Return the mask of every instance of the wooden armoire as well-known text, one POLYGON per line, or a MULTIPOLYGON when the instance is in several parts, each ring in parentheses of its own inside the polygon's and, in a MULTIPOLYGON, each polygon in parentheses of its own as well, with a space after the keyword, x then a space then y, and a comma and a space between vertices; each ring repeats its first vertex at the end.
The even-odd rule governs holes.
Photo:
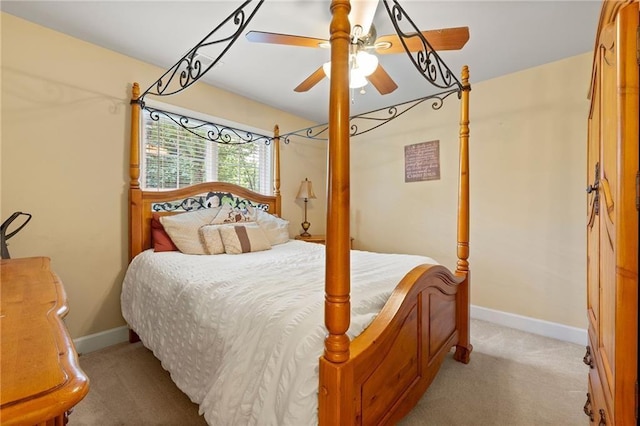
POLYGON ((589 341, 584 361, 589 367, 588 393, 584 411, 594 425, 638 425, 638 212, 640 200, 639 149, 639 101, 638 90, 640 55, 639 4, 637 0, 604 1, 602 8, 595 47, 590 95, 591 105, 588 124, 587 180, 587 308, 589 341))

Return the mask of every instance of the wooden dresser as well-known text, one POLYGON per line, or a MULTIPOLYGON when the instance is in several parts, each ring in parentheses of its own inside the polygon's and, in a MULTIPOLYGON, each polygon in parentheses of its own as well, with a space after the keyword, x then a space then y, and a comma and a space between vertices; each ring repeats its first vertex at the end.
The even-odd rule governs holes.
POLYGON ((638 424, 638 270, 639 148, 639 97, 638 93, 640 52, 638 44, 640 40, 638 1, 604 1, 602 8, 595 48, 590 96, 591 102, 588 125, 587 175, 587 308, 589 341, 584 360, 589 367, 587 396, 584 411, 593 425, 608 425, 625 426, 638 424))
POLYGON ((60 426, 66 424, 68 413, 89 391, 89 381, 79 366, 76 351, 62 318, 68 311, 64 289, 59 279, 50 269, 50 259, 43 257, 1 260, 0 267, 1 304, 0 317, 1 334, 0 349, 0 400, 0 422, 3 426, 18 425, 60 426))

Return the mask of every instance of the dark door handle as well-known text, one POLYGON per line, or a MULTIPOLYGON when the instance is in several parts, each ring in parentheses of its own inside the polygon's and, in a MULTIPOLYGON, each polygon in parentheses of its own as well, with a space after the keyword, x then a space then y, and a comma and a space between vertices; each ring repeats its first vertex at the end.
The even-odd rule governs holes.
POLYGON ((595 215, 599 215, 599 199, 600 177, 600 166, 598 161, 595 165, 594 178, 594 183, 590 185, 586 188, 586 193, 590 194, 595 191, 595 195, 593 201, 593 212, 595 215))
POLYGON ((584 357, 583 358, 583 362, 591 368, 594 368, 593 361, 592 357, 591 352, 590 346, 586 346, 586 353, 584 357))
POLYGON ((589 417, 591 423, 592 422, 594 421, 593 411, 591 407, 591 398, 590 393, 587 393, 587 399, 585 404, 583 408, 584 413, 589 417))
POLYGON ((606 420, 604 408, 599 410, 600 418, 599 426, 606 426, 606 420))

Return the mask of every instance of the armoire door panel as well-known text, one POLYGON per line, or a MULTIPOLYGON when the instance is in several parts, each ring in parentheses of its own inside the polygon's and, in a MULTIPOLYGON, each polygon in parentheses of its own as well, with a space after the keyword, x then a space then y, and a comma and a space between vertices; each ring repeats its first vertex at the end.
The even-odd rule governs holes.
POLYGON ((599 273, 600 301, 599 311, 600 315, 599 332, 599 347, 597 348, 604 370, 600 372, 600 378, 603 382, 603 391, 609 399, 613 393, 614 377, 616 354, 616 288, 615 284, 616 270, 616 258, 615 254, 616 238, 616 230, 607 211, 604 192, 601 187, 603 179, 609 180, 609 188, 616 188, 616 179, 617 161, 616 157, 617 145, 617 63, 615 53, 615 43, 600 46, 600 110, 602 118, 600 132, 600 183, 599 187, 600 209, 599 219, 600 227, 599 253, 600 257, 599 273))
MULTIPOLYGON (((599 215, 600 205, 598 188, 600 173, 600 106, 599 91, 595 90, 588 125, 587 170, 587 249, 587 313, 591 328, 597 328, 599 323, 599 249, 600 230, 599 215)), ((595 84, 598 85, 599 66, 595 71, 596 76, 595 84)), ((591 349, 598 348, 592 344, 591 349)))
POLYGON ((638 318, 638 185, 637 178, 639 167, 639 103, 638 88, 640 55, 639 0, 604 0, 602 8, 594 57, 590 97, 591 103, 588 126, 587 170, 587 308, 589 342, 590 347, 585 358, 589 367, 589 392, 584 411, 590 413, 594 424, 621 425, 637 425, 638 318))

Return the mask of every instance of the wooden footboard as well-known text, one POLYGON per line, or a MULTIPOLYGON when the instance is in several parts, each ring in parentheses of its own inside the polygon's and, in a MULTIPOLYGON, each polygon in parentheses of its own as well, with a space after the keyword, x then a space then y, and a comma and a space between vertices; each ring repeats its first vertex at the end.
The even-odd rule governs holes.
POLYGON ((456 346, 455 360, 468 363, 471 350, 469 327, 469 96, 469 67, 463 66, 458 93, 460 104, 457 264, 455 275, 443 266, 427 265, 414 268, 400 283, 383 309, 367 330, 351 342, 347 334, 350 316, 350 260, 349 249, 350 227, 350 164, 349 80, 350 24, 348 18, 351 7, 349 0, 331 0, 332 19, 330 27, 331 54, 330 102, 328 155, 329 159, 326 241, 325 325, 327 329, 324 354, 320 360, 319 397, 319 425, 366 425, 393 424, 406 414, 417 402, 432 381, 452 346, 456 346))
POLYGON ((349 360, 343 363, 330 363, 322 356, 320 364, 320 395, 321 401, 320 424, 363 425, 393 424, 409 412, 433 380, 446 355, 454 345, 458 344, 460 327, 465 328, 467 323, 457 324, 458 289, 466 284, 466 276, 452 274, 447 268, 437 265, 422 265, 409 272, 396 288, 386 305, 368 328, 351 342, 349 360))

